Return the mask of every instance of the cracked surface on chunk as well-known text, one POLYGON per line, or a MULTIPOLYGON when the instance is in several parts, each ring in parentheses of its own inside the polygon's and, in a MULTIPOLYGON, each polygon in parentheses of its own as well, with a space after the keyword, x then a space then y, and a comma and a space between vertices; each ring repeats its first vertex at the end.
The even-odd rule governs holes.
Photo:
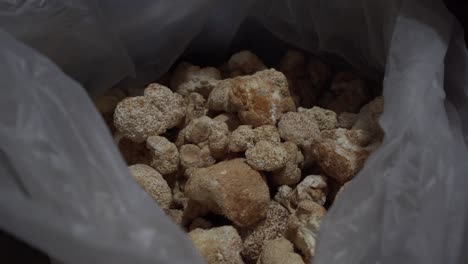
POLYGON ((357 172, 361 169, 371 152, 370 150, 364 147, 369 144, 371 139, 368 134, 361 130, 347 130, 339 128, 339 129, 325 131, 321 132, 322 138, 314 142, 311 147, 313 151, 312 155, 314 159, 323 171, 329 176, 341 183, 345 183, 354 177, 357 172))
POLYGON ((263 125, 275 125, 282 113, 295 110, 295 105, 289 93, 287 81, 283 74, 273 69, 258 72, 253 75, 233 78, 220 81, 218 83, 211 93, 208 100, 208 108, 217 111, 238 112, 239 118, 244 124, 252 125, 255 127, 263 125))
POLYGON ((233 159, 235 160, 224 161, 206 168, 196 169, 188 180, 185 187, 185 193, 189 198, 194 200, 209 208, 212 212, 224 215, 236 224, 243 227, 252 225, 265 218, 266 213, 270 199, 268 186, 260 174, 245 163, 243 159, 233 159))
POLYGON ((152 157, 151 166, 155 169, 160 173, 164 175, 173 173, 177 171, 179 163, 179 153, 177 148, 174 144, 164 137, 156 136, 151 136, 147 138, 146 143, 147 148, 151 150, 152 157))
POLYGON ((252 148, 248 149, 245 153, 246 158, 249 165, 253 168, 257 170, 269 171, 273 171, 281 168, 285 166, 287 161, 288 154, 287 150, 283 147, 281 143, 277 143, 266 141, 260 141, 252 148))
POLYGON ((200 229, 196 229, 189 232, 189 236, 195 246, 203 257, 207 264, 244 264, 241 258, 240 253, 242 246, 242 241, 236 230, 231 226, 223 226, 221 227, 213 228, 208 230, 200 229))
POLYGON ((137 164, 128 167, 131 174, 138 183, 163 209, 168 209, 170 205, 172 199, 172 195, 171 190, 161 174, 149 166, 144 164, 137 164))

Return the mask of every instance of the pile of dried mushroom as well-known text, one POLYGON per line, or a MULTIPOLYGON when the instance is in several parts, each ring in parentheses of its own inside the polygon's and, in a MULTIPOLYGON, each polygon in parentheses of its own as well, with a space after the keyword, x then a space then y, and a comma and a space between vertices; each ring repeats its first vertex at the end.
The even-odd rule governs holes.
POLYGON ((117 92, 98 98, 95 103, 115 135, 116 142, 128 164, 131 174, 142 187, 176 223, 189 232, 189 237, 208 263, 309 263, 314 255, 317 233, 322 219, 339 191, 362 167, 367 158, 379 145, 384 135, 378 124, 378 119, 383 110, 383 97, 371 97, 364 80, 350 72, 332 72, 329 66, 315 58, 307 58, 298 51, 288 51, 276 69, 268 69, 260 59, 250 52, 242 51, 232 56, 229 61, 218 68, 210 67, 204 68, 181 62, 162 84, 153 83, 145 88, 117 92))

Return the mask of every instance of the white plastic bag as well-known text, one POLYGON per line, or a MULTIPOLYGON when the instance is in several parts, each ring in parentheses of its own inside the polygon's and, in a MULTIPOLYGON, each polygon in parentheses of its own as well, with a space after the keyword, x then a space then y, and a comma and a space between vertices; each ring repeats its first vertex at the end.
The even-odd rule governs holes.
POLYGON ((131 177, 102 119, 82 87, 63 73, 47 59, 0 31, 0 71, 2 82, 2 95, 0 99, 0 228, 41 249, 52 257, 66 263, 202 263, 181 229, 175 225, 131 177))
MULTIPOLYGON (((386 133, 383 144, 369 159, 363 169, 344 191, 323 222, 314 264, 401 263, 424 264, 441 263, 464 264, 467 257, 465 233, 468 222, 466 206, 468 181, 465 175, 468 170, 466 141, 468 137, 468 55, 463 44, 462 30, 440 0, 313 0, 243 1, 238 5, 228 5, 233 16, 226 20, 216 19, 224 1, 216 2, 207 0, 142 2, 128 7, 124 3, 101 0, 99 4, 112 32, 121 40, 135 63, 153 65, 156 72, 162 72, 176 59, 199 32, 220 38, 216 49, 226 45, 235 33, 208 34, 219 27, 204 24, 210 21, 231 21, 237 26, 248 15, 283 40, 311 52, 324 51, 336 53, 372 78, 384 77, 385 111, 380 122, 386 133)), ((13 40, 7 40, 7 49, 0 49, 1 75, 9 89, 6 97, 0 97, 1 194, 0 212, 8 216, 0 219, 0 226, 67 263, 196 263, 196 256, 183 236, 132 182, 100 119, 80 87, 64 77, 50 64, 46 67, 34 67, 28 63, 15 50, 13 40), (61 224, 52 224, 51 218, 61 224)), ((234 32, 238 27, 219 26, 234 32)), ((196 42, 199 50, 204 48, 203 42, 196 42)))

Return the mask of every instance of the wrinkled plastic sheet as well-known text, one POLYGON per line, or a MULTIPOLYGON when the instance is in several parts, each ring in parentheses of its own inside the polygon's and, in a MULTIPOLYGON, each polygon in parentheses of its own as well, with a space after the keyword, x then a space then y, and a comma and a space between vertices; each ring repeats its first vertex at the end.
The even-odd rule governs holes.
MULTIPOLYGON (((137 64, 152 65, 154 72, 161 72, 183 52, 191 41, 196 44, 194 50, 209 47, 220 51, 229 43, 237 27, 247 16, 258 21, 279 38, 312 53, 326 51, 338 54, 368 76, 376 78, 384 75, 385 110, 380 122, 386 133, 383 144, 369 159, 361 172, 348 185, 323 222, 314 263, 323 264, 384 263, 465 263, 467 248, 467 211, 464 203, 467 199, 467 169, 468 110, 467 97, 468 55, 464 47, 462 30, 440 0, 360 0, 351 2, 340 0, 316 0, 242 1, 238 9, 231 3, 230 19, 217 19, 223 1, 198 0, 185 5, 178 1, 142 1, 129 7, 120 2, 97 1, 104 19, 112 22, 102 29, 122 42, 125 51, 137 64), (210 36, 216 43, 205 46, 202 36, 210 36), (211 33, 217 28, 224 28, 226 32, 211 33), (213 25, 208 21, 219 21, 220 26, 213 25)), ((0 97, 0 148, 1 210, 0 226, 66 263, 128 263, 196 263, 196 255, 180 230, 174 226, 129 177, 124 164, 101 120, 81 87, 65 76, 49 62, 2 34, 0 65, 7 96, 0 97)), ((33 44, 13 34, 39 51, 33 44)), ((121 75, 115 75, 114 80, 121 79, 121 75)))
POLYGON ((0 213, 0 228, 6 230, 47 253, 53 258, 68 263, 201 263, 200 259, 182 230, 174 224, 132 178, 103 121, 83 88, 57 68, 52 62, 11 38, 4 32, 0 30, 0 70, 4 92, 0 99, 0 213))

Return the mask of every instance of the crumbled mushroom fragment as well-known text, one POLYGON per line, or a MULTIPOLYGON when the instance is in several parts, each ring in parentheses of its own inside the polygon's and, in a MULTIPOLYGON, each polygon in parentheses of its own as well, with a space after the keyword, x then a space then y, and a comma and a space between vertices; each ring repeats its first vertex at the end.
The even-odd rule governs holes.
POLYGON ((114 124, 119 133, 129 139, 138 143, 143 142, 148 136, 162 134, 165 130, 165 125, 163 115, 163 113, 153 104, 151 98, 141 96, 139 97, 133 97, 127 98, 120 102, 117 106, 114 113, 114 124))
POLYGON ((278 124, 278 129, 282 139, 286 141, 290 141, 298 145, 302 145, 312 141, 320 137, 320 131, 318 126, 314 117, 304 112, 287 112, 289 113, 283 114, 278 124))
POLYGON ((196 169, 188 180, 185 186, 185 192, 188 197, 208 207, 213 213, 222 214, 239 226, 244 227, 253 225, 265 218, 268 205, 270 199, 268 186, 260 174, 245 163, 244 159, 233 159, 235 160, 224 161, 206 168, 196 169))
POLYGON ((287 152, 287 161, 284 167, 274 171, 272 177, 274 184, 279 185, 292 185, 296 184, 300 181, 301 177, 301 169, 298 167, 301 162, 302 164, 304 157, 301 152, 297 145, 291 142, 284 142, 283 145, 287 152))
POLYGON ((311 146, 313 158, 324 172, 329 176, 341 183, 345 183, 354 177, 357 172, 361 169, 368 156, 370 155, 371 151, 364 147, 369 144, 371 139, 365 131, 359 130, 347 130, 339 128, 339 129, 324 131, 321 134, 322 138, 320 140, 316 140, 311 146))
POLYGON ((230 138, 228 146, 229 151, 234 152, 244 152, 248 149, 254 146, 255 134, 254 129, 253 131, 252 126, 248 125, 240 125, 237 129, 232 132, 230 138))
POLYGON ((294 252, 294 248, 292 243, 284 238, 283 237, 272 240, 266 242, 258 261, 256 264, 286 264, 284 263, 293 264, 305 264, 303 260, 300 255, 294 252))
POLYGON ((289 219, 288 224, 288 228, 286 232, 286 236, 303 254, 307 263, 310 263, 315 253, 316 240, 321 222, 326 213, 326 209, 320 205, 310 200, 305 200, 300 202, 296 211, 289 219))
POLYGON ((211 155, 209 148, 206 146, 202 148, 196 145, 192 144, 187 144, 182 146, 179 150, 180 154, 180 163, 182 167, 186 169, 191 168, 197 168, 206 167, 211 165, 215 163, 216 161, 211 155))
POLYGON ((151 166, 155 169, 160 173, 164 175, 174 173, 178 169, 179 163, 179 153, 177 148, 174 144, 164 137, 158 136, 151 136, 147 138, 146 143, 147 148, 151 150, 152 156, 151 166))
POLYGON ((194 245, 202 255, 207 264, 244 264, 241 258, 240 253, 242 246, 242 241, 236 230, 231 226, 223 226, 206 230, 202 229, 196 229, 189 232, 189 236, 194 245))
POLYGON ((213 120, 226 123, 229 129, 229 131, 233 131, 238 128, 241 124, 240 120, 238 119, 237 115, 230 113, 222 113, 213 118, 213 120))
POLYGON ((258 127, 254 129, 255 136, 254 139, 254 143, 256 143, 263 140, 273 142, 279 142, 281 141, 279 133, 276 127, 271 125, 264 125, 258 127))
POLYGON ((303 113, 301 112, 311 115, 316 121, 316 123, 318 127, 321 131, 324 130, 328 130, 332 129, 337 128, 338 122, 336 113, 330 110, 321 108, 316 106, 312 107, 314 108, 308 109, 303 108, 299 107, 297 112, 303 113))
POLYGON ((183 62, 176 67, 176 68, 170 82, 171 84, 171 88, 181 95, 186 96, 191 93, 194 92, 201 94, 205 99, 209 94, 213 88, 216 81, 221 79, 221 74, 216 68, 212 67, 201 68, 193 65, 183 62))
POLYGON ((137 164, 128 167, 131 174, 138 183, 163 209, 168 209, 170 205, 172 199, 172 195, 171 190, 168 185, 164 178, 155 170, 149 166, 144 164, 137 164))
POLYGON ((191 121, 195 119, 206 115, 209 109, 205 108, 206 101, 203 97, 203 96, 197 93, 191 93, 185 97, 186 111, 185 124, 183 125, 186 125, 191 121))
POLYGON ((289 213, 283 206, 275 202, 270 202, 269 209, 268 208, 266 219, 262 221, 255 226, 241 233, 243 240, 243 249, 241 254, 247 263, 254 263, 258 258, 265 243, 270 240, 278 238, 284 235, 286 230, 289 213))
POLYGON ((281 168, 285 166, 287 161, 288 153, 287 151, 281 143, 265 141, 259 141, 255 146, 249 149, 245 153, 246 159, 248 164, 256 170, 269 171, 273 171, 281 168))
POLYGON ((152 83, 145 88, 144 93, 145 97, 151 98, 152 104, 158 108, 163 116, 164 130, 172 128, 176 126, 182 122, 185 116, 185 112, 186 110, 184 98, 180 95, 176 93, 174 93, 167 87, 156 83, 152 83))
POLYGON ((253 125, 255 127, 263 125, 275 125, 282 113, 295 110, 295 105, 289 93, 287 80, 283 74, 273 69, 258 72, 253 75, 236 77, 231 79, 226 79, 218 82, 216 86, 212 91, 209 97, 207 105, 209 109, 216 111, 237 112, 240 120, 245 124, 253 125))

